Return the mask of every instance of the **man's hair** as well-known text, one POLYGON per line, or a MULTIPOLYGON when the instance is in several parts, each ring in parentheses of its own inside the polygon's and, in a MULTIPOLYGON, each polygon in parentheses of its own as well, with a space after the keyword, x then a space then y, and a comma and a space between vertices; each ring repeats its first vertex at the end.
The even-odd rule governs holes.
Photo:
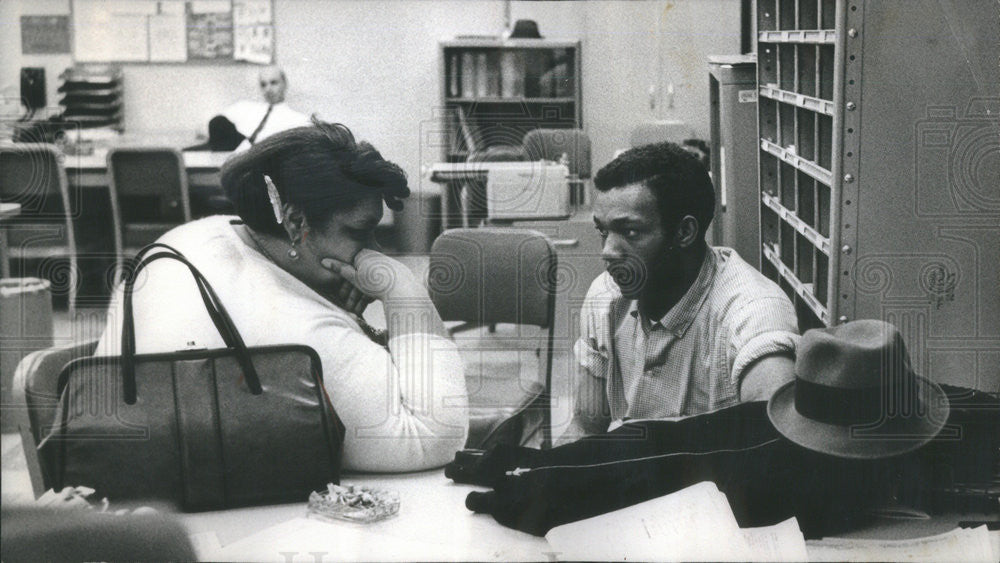
POLYGON ((255 231, 281 235, 285 232, 276 221, 263 175, 272 179, 283 203, 295 204, 301 209, 310 225, 325 226, 335 210, 348 208, 360 200, 373 195, 380 195, 391 209, 402 210, 402 199, 410 195, 405 174, 399 166, 386 160, 373 146, 365 142, 357 142, 349 129, 341 124, 323 122, 313 117, 313 125, 291 129, 268 137, 241 154, 231 157, 224 165, 221 172, 222 185, 243 221, 255 231))
POLYGON ((706 168, 695 155, 675 143, 665 142, 637 147, 627 150, 599 170, 594 179, 596 189, 602 192, 640 183, 646 186, 656 198, 664 230, 671 231, 676 228, 678 221, 686 215, 690 215, 697 219, 699 226, 699 237, 703 238, 714 215, 715 201, 715 192, 706 168))

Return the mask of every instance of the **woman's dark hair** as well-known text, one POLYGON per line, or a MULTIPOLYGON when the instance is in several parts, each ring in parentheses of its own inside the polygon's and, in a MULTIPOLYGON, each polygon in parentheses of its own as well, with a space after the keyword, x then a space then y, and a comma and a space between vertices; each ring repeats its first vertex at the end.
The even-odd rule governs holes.
POLYGON ((313 117, 313 125, 287 130, 264 139, 244 153, 233 156, 224 165, 221 172, 222 186, 244 222, 255 231, 283 235, 284 231, 276 221, 264 178, 265 174, 272 179, 283 203, 295 204, 301 209, 310 225, 324 226, 334 211, 348 207, 370 195, 380 195, 392 210, 402 210, 402 199, 410 195, 405 174, 399 166, 384 159, 374 147, 365 142, 357 142, 349 129, 341 124, 323 122, 313 117))
POLYGON ((664 142, 637 147, 627 150, 601 169, 594 178, 595 188, 602 192, 639 183, 650 189, 657 201, 663 227, 669 231, 676 229, 677 222, 686 215, 691 215, 697 219, 699 226, 699 236, 703 238, 714 215, 715 201, 715 192, 706 168, 694 154, 674 143, 664 142))

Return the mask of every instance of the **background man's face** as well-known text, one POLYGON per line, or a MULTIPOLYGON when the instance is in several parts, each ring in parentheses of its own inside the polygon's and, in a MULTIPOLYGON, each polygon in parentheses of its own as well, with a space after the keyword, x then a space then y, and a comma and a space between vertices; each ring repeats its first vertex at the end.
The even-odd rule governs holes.
POLYGON ((261 72, 259 82, 263 97, 270 104, 275 104, 283 102, 285 98, 285 93, 287 86, 286 82, 279 69, 267 69, 261 72))
POLYGON ((615 188, 602 192, 596 192, 593 207, 595 226, 603 238, 602 255, 608 271, 626 298, 636 299, 647 289, 655 290, 669 279, 669 271, 674 267, 669 250, 671 238, 663 227, 656 198, 644 184, 639 183, 620 188, 615 188))

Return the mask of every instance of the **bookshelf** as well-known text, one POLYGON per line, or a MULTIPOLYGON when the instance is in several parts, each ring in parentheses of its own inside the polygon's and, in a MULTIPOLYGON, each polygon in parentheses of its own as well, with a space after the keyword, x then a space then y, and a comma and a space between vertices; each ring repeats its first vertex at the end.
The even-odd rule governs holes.
POLYGON ((521 146, 523 137, 528 131, 538 128, 577 128, 581 126, 580 81, 580 43, 575 41, 555 41, 539 39, 513 39, 476 38, 445 41, 440 43, 441 90, 445 117, 446 142, 442 159, 447 162, 465 161, 471 152, 499 145, 521 146))
POLYGON ((1000 305, 995 286, 1000 270, 996 258, 1000 249, 1000 139, 997 135, 997 116, 1000 112, 1000 70, 995 65, 995 47, 1000 41, 995 1, 981 0, 953 3, 858 0, 757 0, 759 218, 762 271, 780 284, 795 302, 801 330, 870 317, 891 322, 903 332, 916 371, 936 381, 1000 392, 1000 305))

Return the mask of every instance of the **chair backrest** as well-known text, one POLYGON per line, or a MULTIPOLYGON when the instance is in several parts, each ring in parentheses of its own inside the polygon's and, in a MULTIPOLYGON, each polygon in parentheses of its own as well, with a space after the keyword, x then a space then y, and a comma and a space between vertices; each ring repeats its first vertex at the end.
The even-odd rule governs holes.
MULTIPOLYGON (((457 229, 446 231, 432 245, 428 274, 429 293, 443 320, 464 322, 463 328, 509 323, 541 327, 529 336, 519 331, 498 339, 477 341, 475 348, 479 354, 492 350, 520 353, 537 350, 538 374, 531 383, 522 382, 520 368, 504 377, 514 377, 512 384, 488 385, 487 380, 496 378, 497 374, 467 374, 471 402, 485 402, 500 417, 485 415, 491 429, 477 439, 483 439, 466 447, 477 447, 495 441, 508 430, 522 428, 527 417, 541 418, 541 448, 550 448, 552 435, 550 401, 553 350, 557 259, 554 245, 545 235, 531 230, 486 227, 475 229, 457 229)), ((520 430, 514 430, 514 444, 525 437, 520 430)), ((470 442, 476 433, 470 428, 470 442)))
POLYGON ((17 411, 22 443, 32 484, 36 498, 49 488, 46 476, 52 474, 50 468, 42 467, 37 452, 37 445, 52 427, 59 400, 58 389, 58 378, 64 366, 72 360, 93 355, 98 343, 97 339, 85 342, 35 351, 23 358, 13 376, 12 391, 14 402, 14 409, 17 411))
POLYGON ((536 129, 528 132, 523 139, 522 143, 529 160, 543 160, 558 161, 563 154, 567 154, 569 173, 582 179, 591 177, 591 143, 588 135, 581 129, 536 129))
POLYGON ((556 253, 551 241, 542 233, 524 229, 481 228, 448 230, 438 237, 432 246, 428 275, 429 294, 444 321, 461 321, 478 325, 501 323, 525 324, 548 328, 553 324, 555 291, 556 253))
POLYGON ((138 248, 154 241, 171 228, 191 220, 191 214, 187 175, 182 153, 177 148, 165 147, 123 147, 109 150, 107 157, 108 176, 116 231, 120 238, 120 250, 127 248, 138 248))
POLYGON ((73 229, 73 215, 77 210, 71 203, 65 170, 60 159, 61 154, 55 145, 40 143, 19 143, 0 146, 0 201, 20 203, 21 208, 18 216, 5 220, 9 247, 15 252, 19 249, 54 248, 59 247, 75 255, 75 239, 73 229))

